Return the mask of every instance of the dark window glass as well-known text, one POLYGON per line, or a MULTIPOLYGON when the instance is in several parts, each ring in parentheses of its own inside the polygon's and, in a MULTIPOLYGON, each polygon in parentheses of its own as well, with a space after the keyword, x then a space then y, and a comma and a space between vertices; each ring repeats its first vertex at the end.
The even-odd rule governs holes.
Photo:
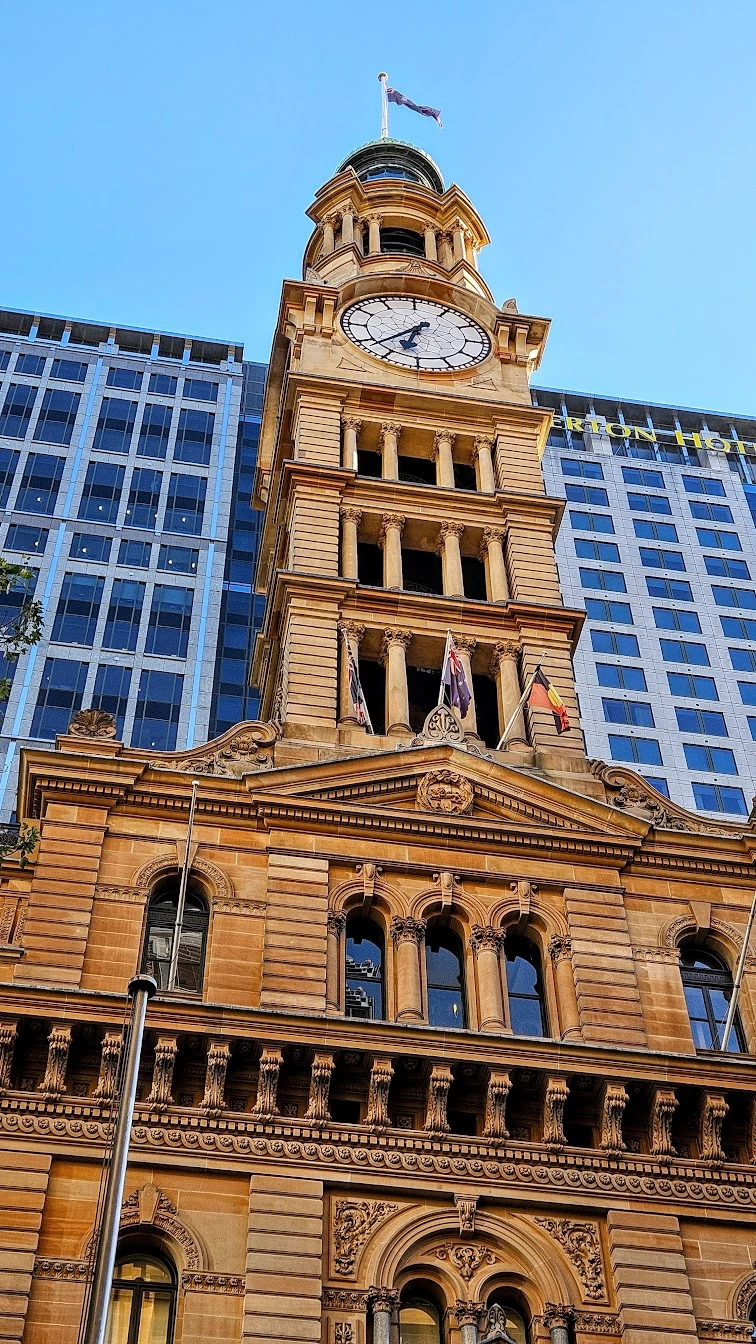
POLYGON ((92 708, 101 710, 113 715, 116 719, 118 739, 122 738, 132 672, 131 668, 112 665, 100 665, 97 669, 94 692, 92 698, 92 708))
POLYGON ((210 461, 215 416, 212 412, 182 408, 179 415, 179 422, 174 452, 174 460, 199 465, 208 465, 210 461))
POLYGON ((104 587, 104 578, 82 573, 65 573, 58 605, 53 624, 51 637, 53 641, 92 646, 104 587))
POLYGON ((88 463, 85 481, 77 517, 112 525, 117 519, 124 477, 124 466, 98 461, 88 463))
POLYGON ((734 648, 730 647, 729 652, 732 666, 734 670, 743 671, 756 671, 756 650, 752 650, 740 648, 734 648))
POLYGON ((662 765, 662 757, 658 741, 654 739, 631 737, 610 734, 608 739, 612 759, 615 760, 654 765, 662 765))
MULTIPOLYGON (((733 987, 730 971, 719 957, 708 949, 688 944, 683 946, 681 953, 681 976, 695 1045, 697 1049, 722 1049, 722 1038, 733 987)), ((745 1051, 745 1040, 739 1016, 737 1013, 728 1045, 731 1052, 745 1051)))
POLYGON ((64 466, 64 458, 38 453, 29 453, 27 458, 15 507, 20 511, 51 515, 55 508, 64 466))
POLYGON ((163 459, 166 455, 173 407, 155 403, 146 403, 139 434, 137 449, 137 455, 163 459))
POLYGON ((570 510, 570 521, 573 529, 591 531, 609 534, 613 534, 615 530, 613 521, 610 515, 594 514, 574 510, 570 510))
POLYGON ((622 602, 585 598, 586 613, 590 619, 617 623, 634 624, 630 605, 622 602))
POLYGON ((660 643, 663 660, 687 663, 703 666, 709 666, 709 659, 706 646, 688 641, 661 639, 660 643))
POLYGON ((756 706, 756 683, 751 683, 738 681, 738 685, 743 703, 748 706, 756 706))
POLYGON ((128 453, 136 415, 137 403, 129 400, 105 397, 102 402, 93 444, 94 449, 123 453, 128 453))
POLYGON ((682 479, 686 492, 711 496, 725 497, 726 492, 723 484, 719 479, 693 476, 683 474, 682 479))
MULTIPOLYGON (((147 930, 142 970, 156 978, 160 991, 169 989, 170 967, 178 903, 178 882, 170 884, 168 889, 152 898, 148 907, 147 930)), ((201 993, 209 916, 207 905, 203 897, 190 889, 186 896, 177 963, 176 990, 201 993)))
POLYGON ((649 469, 622 467, 623 480, 628 484, 643 486, 647 488, 664 489, 664 478, 660 472, 649 469))
POLYGON ((193 590, 166 585, 155 585, 145 647, 147 653, 171 656, 186 657, 193 601, 193 590))
POLYGON ((649 727, 655 727, 651 705, 644 702, 640 702, 603 698, 602 702, 605 721, 613 723, 649 727))
POLYGON ((620 554, 618 546, 612 542, 600 541, 594 538, 586 539, 576 538, 574 544, 577 557, 583 559, 592 559, 620 564, 620 554))
POLYGON ((595 652, 616 654, 622 656, 639 657, 639 648, 637 637, 631 634, 621 634, 617 632, 598 630, 591 630, 590 634, 592 647, 595 652))
POLYGON ((579 570, 582 587, 590 589, 600 589, 608 591, 627 592, 624 577, 621 572, 615 571, 589 568, 581 566, 579 570))
POLYGON ((636 492, 628 492, 628 505, 631 510, 667 515, 672 512, 670 503, 666 496, 648 495, 636 492))
POLYGON ((182 396, 189 399, 217 402, 218 396, 218 384, 209 380, 190 378, 185 378, 182 396))
POLYGON ((74 533, 72 539, 69 553, 71 558, 80 558, 97 562, 105 562, 109 560, 112 543, 112 538, 95 534, 74 533))
POLYGON ((372 921, 359 918, 353 918, 348 921, 346 929, 346 971, 345 1010, 346 1016, 380 1021, 384 1016, 384 943, 381 929, 372 921))
POLYGON ((683 554, 679 552, 658 548, 640 547, 640 558, 644 567, 671 569, 685 572, 686 566, 683 554))
POLYGON ((723 549, 731 551, 742 551, 742 546, 738 534, 709 528, 695 528, 699 542, 702 546, 723 549))
POLYGON ((151 373, 149 381, 149 392, 169 396, 174 396, 177 389, 177 378, 171 375, 160 373, 151 373))
POLYGON ((0 507, 6 508, 16 469, 20 456, 19 452, 0 447, 0 507))
POLYGON ((542 981, 540 953, 535 944, 527 938, 510 935, 506 939, 506 976, 511 1025, 514 1034, 541 1037, 546 1036, 545 1000, 542 981))
POLYGON ((5 372, 8 367, 10 359, 10 352, 6 350, 0 350, 0 372, 5 372))
POLYGON ((465 1012, 462 946, 460 938, 451 930, 432 923, 427 931, 426 944, 426 963, 428 998, 428 1020, 431 1025, 446 1027, 464 1028, 466 1024, 465 1012))
POLYGON ((705 699, 717 701, 719 697, 714 679, 706 676, 688 673, 679 673, 667 672, 670 692, 674 695, 700 699, 705 699))
POLYGON ((404 228, 390 227, 380 229, 381 252, 398 253, 420 257, 425 257, 425 247, 423 235, 418 232, 404 228))
POLYGON ((706 744, 698 744, 684 743, 683 748, 687 764, 689 769, 710 771, 716 773, 739 774, 734 755, 730 748, 713 747, 706 744))
POLYGON ((644 776, 648 784, 649 784, 666 797, 669 798, 670 794, 668 782, 665 778, 652 776, 644 776))
POLYGON ((677 542, 678 538, 676 526, 671 523, 665 523, 655 519, 633 519, 633 525, 636 537, 640 539, 651 539, 655 540, 677 542))
POLYGON ((190 574, 196 573, 199 554, 198 550, 185 547, 166 545, 160 545, 158 569, 164 571, 190 574))
POLYGON ((604 664, 598 663, 596 668, 599 685, 621 689, 646 691, 647 687, 644 669, 634 667, 614 664, 604 664))
POLYGON ((48 388, 44 393, 42 407, 37 422, 34 435, 34 441, 70 445, 81 394, 63 389, 48 388))
POLYGON ((752 641, 756 640, 756 620, 740 618, 722 617, 720 621, 724 635, 729 638, 742 639, 752 641))
POLYGON ((583 478, 604 479, 602 463, 587 458, 580 460, 561 458, 561 467, 564 475, 585 477, 583 478))
POLYGON ((681 731, 689 733, 699 733, 717 736, 729 736, 724 716, 720 711, 704 710, 693 708, 674 707, 678 726, 681 731))
POLYGON ((748 589, 739 589, 718 585, 712 585, 712 591, 716 605, 727 607, 751 610, 756 610, 756 591, 748 589))
POLYGON ((747 580, 751 579, 750 571, 747 563, 743 560, 732 558, 728 556, 719 556, 705 555, 704 561, 707 573, 712 576, 719 576, 747 580))
POLYGON ((88 363, 73 360, 61 359, 55 359, 53 362, 50 377, 56 380, 81 382, 85 381, 88 367, 88 363))
POLYGON ((691 633, 702 633, 698 615, 693 611, 662 607, 652 607, 656 628, 668 630, 678 630, 691 633))
POLYGON ((566 484, 566 497, 568 501, 594 505, 601 507, 609 508, 608 493, 604 488, 577 484, 566 484))
POLYGON ((670 579, 666 577, 646 577, 647 592, 652 597, 668 598, 678 602, 692 602, 693 598, 691 586, 687 581, 670 579))
POLYGON ((131 746, 162 750, 175 750, 183 687, 183 675, 152 670, 141 674, 131 746))
POLYGON ((202 529, 207 482, 204 478, 180 474, 171 474, 164 526, 166 531, 200 536, 202 529))
POLYGON ((747 721, 752 739, 756 741, 756 717, 748 716, 747 721))
POLYGON ((728 505, 715 504, 708 501, 689 501, 689 505, 692 516, 697 519, 731 523, 734 521, 731 510, 728 505))
POLYGON ((27 432, 38 389, 34 386, 23 384, 15 384, 11 383, 8 388, 7 394, 0 417, 0 436, 16 438, 23 438, 27 432))
POLYGON ((45 662, 31 727, 31 737, 53 739, 56 735, 66 732, 73 716, 81 707, 88 666, 85 662, 72 661, 62 658, 48 658, 45 662))
POLYGON ((41 376, 44 371, 46 361, 46 357, 32 353, 20 353, 17 358, 15 368, 16 373, 33 376, 41 376))
POLYGON ((157 519, 163 477, 161 472, 148 468, 135 468, 132 474, 124 524, 135 527, 154 529, 157 519))
POLYGON ((10 526, 6 539, 4 549, 19 552, 26 555, 37 554, 41 555, 45 550, 49 534, 49 529, 15 524, 10 526))
POLYGON ((132 1248, 128 1253, 119 1257, 115 1266, 106 1331, 107 1344, 172 1344, 176 1297, 175 1276, 167 1264, 150 1253, 144 1254, 132 1248))
POLYGON ((103 648, 135 651, 145 591, 145 583, 124 579, 115 579, 113 582, 103 641, 103 648))
POLYGON ((736 787, 714 784, 694 783, 692 787, 697 809, 713 812, 731 813, 746 816, 748 811, 742 789, 736 787))
POLYGON ((150 543, 137 540, 124 539, 120 543, 118 558, 118 564, 135 568, 145 569, 149 567, 152 547, 150 543))
POLYGON ((140 390, 142 382, 142 372, 135 369, 124 367, 110 367, 107 373, 106 386, 129 390, 140 390))

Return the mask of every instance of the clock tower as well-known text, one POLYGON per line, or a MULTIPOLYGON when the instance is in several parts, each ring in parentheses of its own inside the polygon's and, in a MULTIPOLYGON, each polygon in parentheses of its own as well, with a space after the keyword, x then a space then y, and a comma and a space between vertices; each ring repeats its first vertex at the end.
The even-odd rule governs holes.
POLYGON ((403 142, 383 138, 352 153, 307 210, 315 228, 305 250, 302 282, 285 282, 270 364, 256 484, 256 502, 267 509, 257 583, 268 598, 266 621, 255 650, 253 677, 261 689, 261 714, 283 730, 277 759, 296 758, 385 750, 442 730, 426 723, 438 697, 447 630, 452 633, 474 696, 456 735, 467 751, 491 754, 519 702, 522 688, 539 659, 567 705, 571 730, 558 736, 549 710, 528 707, 519 715, 500 760, 559 776, 580 792, 600 788, 587 769, 570 661, 583 613, 565 608, 560 595, 553 545, 563 503, 546 495, 540 464, 550 413, 531 405, 528 380, 542 359, 549 321, 520 313, 513 298, 498 306, 477 264, 489 235, 473 204, 455 184, 446 188, 438 167, 427 154, 403 142), (347 642, 359 670, 374 733, 358 724, 349 686, 347 642))

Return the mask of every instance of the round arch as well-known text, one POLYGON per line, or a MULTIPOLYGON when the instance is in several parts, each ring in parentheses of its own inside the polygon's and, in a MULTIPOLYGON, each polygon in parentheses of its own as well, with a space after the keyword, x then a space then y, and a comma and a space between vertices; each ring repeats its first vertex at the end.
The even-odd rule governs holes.
MULTIPOLYGON (((234 890, 230 879, 221 869, 205 858, 195 857, 191 864, 189 878, 194 881, 211 906, 218 901, 233 900, 234 890)), ((141 867, 134 876, 133 885, 144 889, 146 897, 150 894, 152 888, 162 879, 179 875, 180 867, 176 857, 166 856, 153 860, 141 867)))

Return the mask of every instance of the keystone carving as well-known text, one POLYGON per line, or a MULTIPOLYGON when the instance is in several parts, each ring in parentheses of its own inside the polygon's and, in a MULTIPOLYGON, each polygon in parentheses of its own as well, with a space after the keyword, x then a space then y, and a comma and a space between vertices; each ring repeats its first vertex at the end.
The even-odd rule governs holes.
POLYGON ((454 1194, 454 1203, 458 1213, 460 1234, 475 1233, 475 1224, 478 1196, 470 1197, 454 1194))
POLYGON ((487 1137, 505 1140, 509 1139, 509 1132, 506 1125, 506 1108, 507 1100, 511 1087, 511 1080, 508 1072, 492 1071, 488 1082, 484 1128, 483 1135, 487 1137))
POLYGON ((308 1108, 304 1118, 313 1123, 325 1123, 330 1119, 329 1110, 329 1095, 331 1079, 334 1067, 334 1058, 332 1054, 316 1053, 312 1062, 308 1108))
POLYGON ((115 717, 109 713, 98 709, 89 708, 78 711, 71 721, 68 728, 68 735, 77 737, 99 739, 115 739, 117 735, 117 725, 115 717))
POLYGON ((624 1151, 626 1147, 622 1135, 622 1119, 628 1099, 628 1094, 623 1084, 607 1082, 602 1089, 601 1112, 601 1128, 600 1147, 605 1151, 618 1154, 624 1151))
POLYGON ((257 1094, 256 1100, 251 1112, 252 1116, 259 1120, 269 1120, 279 1114, 277 1103, 277 1090, 280 1071, 283 1061, 282 1051, 275 1047, 265 1047, 262 1052, 259 1064, 259 1070, 257 1094))
POLYGON ((62 1095, 65 1091, 65 1078, 72 1037, 72 1026, 56 1024, 51 1029, 48 1039, 48 1052, 45 1076, 37 1089, 46 1097, 53 1098, 62 1095))
POLYGON ((553 1149, 561 1149, 566 1143, 566 1138, 564 1130, 564 1111, 569 1092, 567 1078, 560 1076, 548 1077, 544 1098, 543 1127, 543 1143, 553 1149))
POLYGON ((671 1134, 673 1120, 675 1112, 679 1104, 674 1089, 658 1087, 654 1091, 652 1103, 650 1145, 652 1155, 659 1157, 675 1157, 675 1150, 672 1143, 671 1134))
POLYGON ((417 791, 417 807, 422 810, 441 813, 447 815, 461 815, 471 812, 474 800, 474 790, 468 779, 457 772, 448 770, 430 771, 419 780, 417 791))
POLYGON ((359 1252, 373 1230, 387 1218, 399 1210, 397 1204, 381 1201, 340 1199, 335 1202, 333 1225, 335 1257, 335 1272, 338 1276, 349 1277, 354 1275, 356 1260, 359 1252))
POLYGON ((208 1052, 206 1070, 205 1089, 201 1107, 206 1115, 219 1115, 224 1107, 225 1101, 225 1083, 231 1048, 229 1041, 211 1041, 208 1052))
POLYGON ((464 1281, 468 1283, 481 1266, 485 1264, 489 1265, 497 1263, 497 1257, 489 1247, 482 1245, 475 1245, 468 1242, 453 1242, 449 1241, 442 1246, 436 1251, 436 1257, 441 1260, 447 1260, 453 1265, 464 1281))
POLYGON ((574 1221, 567 1219, 536 1218, 535 1222, 554 1238, 562 1246, 576 1270, 583 1286, 586 1298, 591 1299, 605 1298, 604 1279, 598 1228, 595 1223, 574 1221))
POLYGON ((424 1126, 425 1132, 439 1136, 448 1133, 450 1128, 447 1116, 448 1093, 453 1079, 450 1065, 433 1065, 428 1085, 426 1116, 424 1126))
POLYGON ((0 1095, 4 1094, 10 1085, 12 1064, 17 1034, 17 1023, 13 1021, 7 1021, 0 1024, 0 1095))
POLYGON ((121 1032, 107 1032, 102 1040, 100 1068, 97 1086, 93 1094, 93 1100, 104 1102, 112 1101, 116 1097, 118 1076, 123 1044, 123 1036, 121 1032))
POLYGON ((390 1085, 394 1074, 394 1070, 390 1059, 374 1059, 371 1070, 366 1121, 367 1126, 376 1133, 387 1127, 389 1123, 388 1100, 390 1085))
POLYGON ((722 1122, 730 1109, 723 1094, 715 1092, 706 1092, 703 1097, 699 1133, 700 1156, 703 1160, 718 1164, 725 1160, 725 1154, 721 1142, 722 1122))
POLYGON ((172 1089, 173 1075, 178 1048, 177 1037, 159 1037, 155 1049, 152 1085, 146 1104, 157 1110, 161 1110, 172 1103, 172 1089))

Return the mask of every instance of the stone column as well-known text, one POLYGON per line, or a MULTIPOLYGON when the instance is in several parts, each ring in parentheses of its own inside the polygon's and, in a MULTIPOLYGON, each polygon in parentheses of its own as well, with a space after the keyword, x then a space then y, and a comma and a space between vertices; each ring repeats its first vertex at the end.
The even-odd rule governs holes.
POLYGON ((335 225, 336 221, 334 216, 328 216, 323 221, 323 254, 327 255, 333 252, 335 247, 335 225))
POLYGON ((362 517, 362 510, 349 506, 343 506, 340 511, 342 531, 341 566, 342 578, 358 581, 358 530, 362 517))
POLYGON ((504 932, 474 924, 471 939, 477 971, 479 1015, 478 1029, 482 1031, 503 1032, 507 1029, 504 1018, 500 954, 504 944, 504 932))
POLYGON ((399 1301, 399 1294, 393 1290, 381 1288, 374 1288, 370 1290, 372 1299, 371 1303, 373 1318, 373 1344, 390 1344, 391 1336, 391 1326, 393 1313, 399 1301))
POLYGON ((436 485, 449 488, 455 488, 453 456, 453 447, 456 435, 447 430, 442 430, 435 433, 432 455, 433 459, 436 463, 436 485))
POLYGON ((471 694, 471 698, 467 713, 462 721, 466 737, 478 738, 475 700, 473 690, 471 659, 477 643, 474 638, 462 635, 455 636, 455 643, 465 674, 471 694))
POLYGON ((381 426, 379 440, 382 456, 382 477, 385 479, 398 480, 398 446, 401 433, 401 425, 394 422, 384 422, 381 426))
POLYGON ((394 630, 385 630, 381 650, 381 658, 386 668, 386 733, 393 735, 406 735, 410 733, 409 716, 409 705, 406 666, 406 651, 412 639, 412 631, 394 630))
POLYGON ((464 229, 460 221, 457 221, 452 232, 453 248, 453 260, 455 265, 465 259, 465 248, 464 229))
POLYGON ((368 245, 368 250, 370 255, 379 254, 381 250, 380 230, 381 218, 380 214, 373 214, 368 217, 369 240, 368 245))
POLYGON ((484 528, 478 557, 484 560, 486 568, 488 600, 494 603, 503 603, 509 600, 510 596, 503 550, 503 546, 506 534, 504 529, 488 526, 484 528))
POLYGON ((436 232, 434 228, 429 227, 425 229, 425 253, 426 259, 434 262, 438 261, 437 243, 436 236, 436 232))
POLYGON ((453 261, 452 241, 451 236, 448 232, 444 232, 439 235, 440 247, 440 259, 443 266, 448 269, 452 269, 453 261))
POLYGON ((358 418, 350 416, 342 416, 343 437, 342 452, 342 465, 345 469, 358 471, 358 442, 362 424, 358 418))
POLYGON ((404 525, 406 520, 404 515, 398 514, 387 514, 382 517, 379 538, 379 544, 384 552, 384 588, 399 590, 403 589, 403 574, 401 540, 404 525))
POLYGON ((448 521, 441 524, 439 531, 439 541, 437 549, 442 558, 443 586, 445 596, 464 597, 464 586, 461 557, 460 538, 464 531, 464 524, 453 521, 448 521))
POLYGON ((459 1326, 461 1340, 461 1344, 478 1344, 478 1331, 480 1322, 485 1311, 484 1305, 471 1301, 466 1302, 458 1300, 452 1310, 459 1326))
POLYGON ((390 928, 395 950, 396 1021, 419 1022, 423 1020, 420 966, 420 958, 423 953, 426 925, 424 921, 394 917, 390 928))
POLYGON ((567 935, 553 935, 549 941, 548 950, 554 966, 555 985, 559 1011, 562 1039, 583 1039, 571 956, 572 948, 572 939, 567 935))
POLYGON ((343 245, 354 243, 354 213, 350 204, 342 211, 342 226, 341 243, 343 245))
POLYGON ((477 468, 477 474, 478 488, 481 492, 494 493, 496 488, 492 454, 493 440, 490 436, 481 435, 476 437, 474 441, 473 458, 477 468))
MULTIPOLYGON (((518 667, 519 645, 511 641, 502 641, 494 646, 492 658, 491 673, 496 680, 501 734, 514 712, 522 693, 519 680, 518 667)), ((523 713, 521 709, 513 726, 507 746, 528 746, 523 713)))
POLYGON ((353 659, 357 665, 359 657, 359 645, 365 631, 365 626, 351 621, 343 621, 338 624, 339 638, 339 656, 340 666, 339 689, 339 724, 359 727, 350 692, 348 663, 344 635, 346 633, 353 659))
POLYGON ((346 924, 346 913, 329 910, 327 916, 327 951, 326 974, 326 1012, 341 1012, 341 968, 342 964, 341 949, 341 944, 346 924))
POLYGON ((543 1321, 549 1331, 551 1339, 551 1344, 569 1344, 569 1325, 571 1313, 569 1308, 559 1304, 547 1303, 543 1315, 543 1321))

